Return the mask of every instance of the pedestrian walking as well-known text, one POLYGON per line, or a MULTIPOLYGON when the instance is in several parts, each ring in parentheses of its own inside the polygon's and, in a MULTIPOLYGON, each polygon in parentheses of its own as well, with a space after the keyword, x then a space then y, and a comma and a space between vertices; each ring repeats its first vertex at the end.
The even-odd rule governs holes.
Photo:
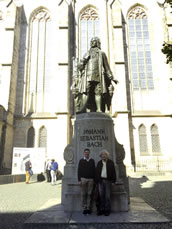
POLYGON ((111 210, 110 199, 112 184, 114 185, 116 181, 116 173, 114 163, 113 161, 109 159, 109 152, 105 149, 103 150, 102 150, 100 155, 101 159, 98 163, 96 169, 96 181, 98 184, 98 188, 100 200, 99 208, 97 214, 98 215, 102 215, 103 213, 106 217, 107 216, 110 214, 111 210))
POLYGON ((55 185, 56 183, 56 178, 58 167, 58 166, 57 162, 53 159, 52 158, 51 165, 51 181, 52 185, 55 185))
POLYGON ((30 161, 31 160, 27 160, 27 162, 25 164, 26 180, 26 184, 29 184, 30 179, 31 175, 33 175, 32 169, 32 165, 30 161))
POLYGON ((49 158, 46 163, 46 170, 47 182, 51 182, 51 161, 49 158))
POLYGON ((91 202, 93 189, 95 176, 95 163, 93 159, 91 158, 90 157, 90 151, 89 149, 85 149, 84 152, 84 158, 80 159, 78 167, 78 181, 80 185, 81 189, 81 199, 83 210, 83 214, 91 214, 91 202))

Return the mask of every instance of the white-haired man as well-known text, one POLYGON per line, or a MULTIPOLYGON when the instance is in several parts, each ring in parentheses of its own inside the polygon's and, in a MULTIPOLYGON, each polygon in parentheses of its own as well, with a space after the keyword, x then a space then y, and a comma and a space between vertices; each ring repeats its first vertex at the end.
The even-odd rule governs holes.
POLYGON ((98 183, 98 187, 100 198, 100 203, 97 215, 102 215, 103 213, 106 217, 107 216, 110 214, 111 209, 110 200, 111 188, 112 184, 115 184, 116 180, 116 173, 114 163, 110 158, 109 160, 109 155, 108 151, 104 149, 105 150, 102 150, 100 155, 101 159, 98 163, 97 165, 96 172, 96 182, 98 183))

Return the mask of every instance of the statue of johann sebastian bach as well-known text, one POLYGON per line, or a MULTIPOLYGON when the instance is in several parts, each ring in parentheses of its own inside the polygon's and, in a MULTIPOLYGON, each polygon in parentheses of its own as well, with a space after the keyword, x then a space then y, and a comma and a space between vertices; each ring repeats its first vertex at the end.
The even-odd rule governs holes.
POLYGON ((90 49, 84 56, 80 61, 78 59, 74 59, 73 66, 73 75, 72 92, 74 96, 76 113, 89 111, 94 112, 105 112, 105 110, 110 110, 111 101, 113 94, 114 88, 112 84, 112 80, 116 84, 119 82, 114 78, 108 62, 106 54, 101 50, 101 43, 99 37, 92 37, 90 44, 90 49))

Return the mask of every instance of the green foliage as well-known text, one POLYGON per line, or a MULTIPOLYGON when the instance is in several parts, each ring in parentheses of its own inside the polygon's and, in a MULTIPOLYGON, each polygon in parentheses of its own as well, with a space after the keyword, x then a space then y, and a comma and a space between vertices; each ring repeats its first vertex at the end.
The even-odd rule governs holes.
MULTIPOLYGON (((164 55, 165 53, 167 61, 166 62, 167 64, 171 62, 172 62, 172 42, 167 42, 169 43, 165 42, 163 43, 163 47, 161 51, 163 52, 164 55)), ((172 9, 172 0, 165 0, 165 3, 169 4, 172 9)))
POLYGON ((164 42, 163 45, 162 51, 166 56, 167 62, 166 60, 167 65, 169 62, 172 62, 172 43, 170 43, 164 42))
POLYGON ((166 0, 165 2, 169 4, 170 4, 171 8, 172 6, 172 0, 166 0))

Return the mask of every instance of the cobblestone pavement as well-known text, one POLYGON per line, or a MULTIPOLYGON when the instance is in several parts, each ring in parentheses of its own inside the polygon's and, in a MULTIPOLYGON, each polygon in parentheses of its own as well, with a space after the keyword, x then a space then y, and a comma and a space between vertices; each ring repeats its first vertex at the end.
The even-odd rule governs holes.
MULTIPOLYGON (((32 213, 36 211, 50 199, 58 199, 60 202, 61 196, 61 181, 58 181, 57 185, 52 186, 50 183, 44 182, 33 182, 27 186, 25 183, 19 183, 3 185, 0 185, 0 229, 22 229, 22 225, 25 220, 30 217, 32 213)), ((158 211, 172 221, 172 176, 150 177, 138 177, 134 176, 129 178, 130 190, 130 197, 139 197, 143 198, 146 202, 158 211)))
POLYGON ((141 197, 147 203, 162 214, 172 221, 172 176, 150 176, 148 177, 144 176, 142 177, 130 177, 129 181, 130 191, 130 196, 133 197, 141 197))

